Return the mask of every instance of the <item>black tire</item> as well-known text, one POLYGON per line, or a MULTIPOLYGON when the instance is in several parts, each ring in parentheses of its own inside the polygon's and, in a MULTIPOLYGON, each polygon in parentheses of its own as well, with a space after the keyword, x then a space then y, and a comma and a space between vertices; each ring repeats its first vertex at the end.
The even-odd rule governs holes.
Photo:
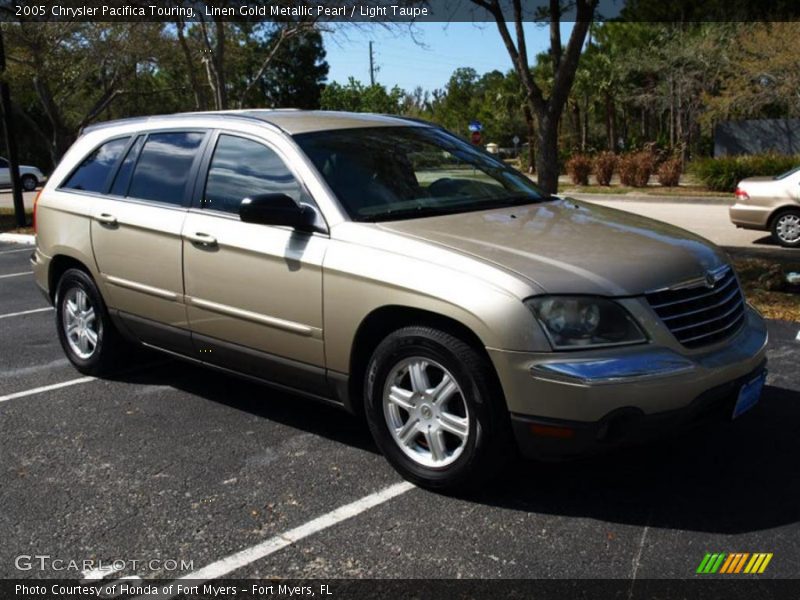
MULTIPOLYGON (((508 415, 503 397, 490 364, 468 344, 458 338, 437 329, 415 326, 397 330, 385 338, 374 351, 367 368, 365 384, 365 412, 372 436, 385 457, 404 478, 420 486, 438 491, 451 493, 468 491, 486 482, 490 477, 498 475, 512 454, 512 447, 508 415), (467 440, 461 443, 459 453, 452 463, 442 467, 423 465, 410 457, 390 430, 388 408, 384 409, 384 394, 387 384, 387 378, 396 376, 398 366, 418 358, 429 360, 453 377, 461 390, 453 396, 456 402, 466 408, 469 422, 467 440)), ((423 431, 414 435, 422 436, 419 443, 429 439, 423 431)), ((441 418, 428 416, 428 423, 441 418)), ((408 411, 406 424, 413 418, 408 411)))
POLYGON ((21 182, 23 190, 28 191, 34 191, 38 185, 38 179, 34 175, 26 174, 21 177, 21 182))
POLYGON ((771 233, 774 241, 782 246, 790 248, 796 248, 800 247, 800 235, 790 240, 785 238, 785 234, 781 233, 780 228, 786 225, 785 221, 788 219, 792 221, 796 229, 800 220, 800 209, 789 209, 781 212, 773 218, 771 225, 771 233))
POLYGON ((56 322, 59 340, 65 353, 74 366, 82 373, 97 376, 109 373, 117 368, 117 363, 127 345, 112 323, 105 304, 92 278, 85 271, 73 268, 64 272, 57 284, 55 299, 56 322), (68 311, 67 302, 75 306, 71 299, 79 296, 83 292, 95 314, 89 327, 95 329, 96 341, 88 357, 79 355, 80 348, 76 348, 77 342, 70 343, 65 326, 68 311))

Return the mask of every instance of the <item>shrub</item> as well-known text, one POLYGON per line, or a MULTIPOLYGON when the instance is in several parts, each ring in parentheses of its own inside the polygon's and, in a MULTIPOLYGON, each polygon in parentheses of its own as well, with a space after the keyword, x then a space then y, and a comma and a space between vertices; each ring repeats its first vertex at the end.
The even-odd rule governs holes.
POLYGON ((673 187, 678 186, 682 172, 682 159, 679 157, 672 157, 664 161, 659 167, 657 171, 657 177, 660 185, 668 187, 673 187))
POLYGON ((745 156, 730 156, 715 158, 706 158, 696 159, 690 166, 691 170, 703 184, 712 190, 726 192, 733 192, 738 182, 742 179, 754 176, 773 176, 778 175, 800 165, 800 156, 790 156, 773 153, 745 156))
POLYGON ((597 155, 594 161, 594 169, 596 180, 599 185, 607 186, 610 185, 612 177, 617 165, 617 156, 613 152, 605 151, 597 155))
POLYGON ((589 182, 589 176, 592 170, 592 161, 588 156, 581 154, 574 154, 566 163, 566 169, 571 178, 573 184, 586 186, 589 182))
POLYGON ((655 160, 651 152, 645 150, 622 155, 618 162, 620 180, 623 185, 635 187, 646 187, 654 169, 655 160))

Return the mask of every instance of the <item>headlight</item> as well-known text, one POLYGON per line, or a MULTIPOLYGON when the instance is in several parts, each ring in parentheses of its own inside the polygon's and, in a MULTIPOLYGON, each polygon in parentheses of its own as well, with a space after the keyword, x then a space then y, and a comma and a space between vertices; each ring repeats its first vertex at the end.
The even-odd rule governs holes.
POLYGON ((647 338, 630 314, 618 303, 604 298, 585 296, 542 296, 529 299, 526 303, 542 326, 553 348, 561 350, 566 349, 634 344, 646 342, 647 338))

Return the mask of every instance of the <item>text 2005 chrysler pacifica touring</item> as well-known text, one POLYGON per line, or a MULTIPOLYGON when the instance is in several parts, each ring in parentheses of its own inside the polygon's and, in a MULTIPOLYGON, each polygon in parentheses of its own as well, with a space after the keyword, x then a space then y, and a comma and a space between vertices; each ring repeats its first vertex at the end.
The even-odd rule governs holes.
POLYGON ((88 129, 74 145, 41 192, 36 208, 37 246, 32 258, 37 282, 56 306, 58 335, 69 359, 84 373, 99 374, 114 366, 126 342, 133 341, 229 372, 251 377, 365 414, 376 443, 398 471, 417 484, 449 490, 478 482, 514 449, 535 457, 569 456, 639 439, 712 415, 736 416, 757 402, 765 376, 766 329, 762 318, 747 305, 726 256, 709 242, 680 229, 618 211, 546 195, 521 174, 442 129, 402 119, 366 115, 280 110, 187 114, 112 122, 88 129))

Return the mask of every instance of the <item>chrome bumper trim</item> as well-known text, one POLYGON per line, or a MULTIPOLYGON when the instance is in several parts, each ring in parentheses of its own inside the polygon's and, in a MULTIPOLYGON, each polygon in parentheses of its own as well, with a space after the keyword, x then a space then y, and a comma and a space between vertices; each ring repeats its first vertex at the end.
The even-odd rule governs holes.
POLYGON ((692 361, 670 350, 662 349, 623 357, 614 357, 547 362, 530 366, 531 375, 536 379, 584 385, 616 384, 677 375, 693 370, 697 366, 692 361))

